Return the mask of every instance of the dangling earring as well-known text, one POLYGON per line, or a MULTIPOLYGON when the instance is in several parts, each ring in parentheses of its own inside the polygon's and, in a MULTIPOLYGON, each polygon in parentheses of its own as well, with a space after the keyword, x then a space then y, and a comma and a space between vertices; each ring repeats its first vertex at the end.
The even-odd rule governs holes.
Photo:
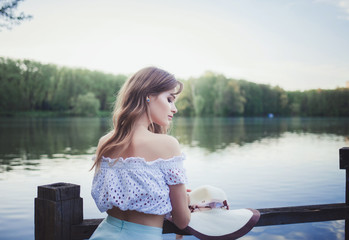
POLYGON ((148 98, 147 96, 146 100, 149 104, 150 101, 149 96, 148 98))

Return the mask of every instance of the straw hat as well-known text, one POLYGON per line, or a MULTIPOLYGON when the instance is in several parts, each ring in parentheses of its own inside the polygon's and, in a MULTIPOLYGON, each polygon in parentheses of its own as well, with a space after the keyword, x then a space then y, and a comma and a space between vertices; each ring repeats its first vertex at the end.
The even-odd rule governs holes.
POLYGON ((229 240, 238 238, 249 232, 256 224, 260 218, 260 214, 257 210, 248 208, 244 209, 230 210, 227 201, 227 197, 223 190, 209 185, 205 185, 198 188, 189 193, 190 199, 191 219, 189 224, 185 230, 200 239, 205 240, 229 240))

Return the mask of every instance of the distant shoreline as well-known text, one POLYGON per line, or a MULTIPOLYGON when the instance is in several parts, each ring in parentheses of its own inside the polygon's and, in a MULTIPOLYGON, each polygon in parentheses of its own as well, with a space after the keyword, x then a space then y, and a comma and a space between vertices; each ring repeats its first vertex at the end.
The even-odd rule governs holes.
MULTIPOLYGON (((87 118, 96 117, 103 118, 107 118, 111 117, 112 113, 111 111, 100 111, 95 115, 81 115, 75 114, 69 111, 17 111, 15 112, 0 112, 0 118, 67 118, 74 117, 87 118)), ((187 116, 179 115, 176 117, 193 118, 267 118, 274 119, 267 116, 269 115, 244 116, 187 116)), ((277 119, 282 118, 334 118, 338 119, 343 118, 349 118, 346 116, 276 116, 277 119)))
POLYGON ((100 111, 95 115, 80 115, 74 114, 69 111, 18 111, 14 112, 0 112, 0 117, 10 117, 8 118, 17 117, 31 117, 36 118, 36 117, 40 118, 41 117, 45 118, 56 117, 109 117, 111 116, 111 112, 107 111, 100 111))

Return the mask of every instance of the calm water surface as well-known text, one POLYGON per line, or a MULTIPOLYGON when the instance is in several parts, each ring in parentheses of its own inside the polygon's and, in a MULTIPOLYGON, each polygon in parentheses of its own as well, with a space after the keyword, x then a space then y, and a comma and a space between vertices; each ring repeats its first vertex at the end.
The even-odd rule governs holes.
MULTIPOLYGON (((339 147, 349 147, 349 119, 315 118, 283 118, 279 119, 253 118, 176 118, 171 134, 178 138, 187 157, 185 164, 190 182, 188 187, 193 188, 205 184, 209 184, 222 188, 227 194, 231 208, 263 208, 344 202, 345 174, 343 170, 339 170, 339 147)), ((26 119, 0 118, 0 239, 34 239, 34 199, 36 195, 37 186, 58 182, 68 182, 81 185, 81 196, 84 200, 84 218, 101 218, 106 215, 99 213, 90 195, 90 187, 93 175, 89 170, 92 164, 91 158, 98 140, 109 128, 109 120, 96 118, 66 118, 26 119)), ((264 227, 257 227, 241 239, 247 240, 264 239, 274 240, 295 239, 344 239, 344 221, 325 222, 264 227)), ((174 235, 164 235, 164 239, 175 239, 174 235)), ((196 239, 190 235, 183 239, 196 239)))

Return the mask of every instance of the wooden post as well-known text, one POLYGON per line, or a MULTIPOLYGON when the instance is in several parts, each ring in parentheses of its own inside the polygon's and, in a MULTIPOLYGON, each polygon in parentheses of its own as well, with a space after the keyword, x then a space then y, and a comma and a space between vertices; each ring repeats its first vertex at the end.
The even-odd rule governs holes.
MULTIPOLYGON (((340 164, 340 169, 345 169, 346 171, 346 184, 345 199, 345 203, 348 207, 349 205, 349 149, 348 147, 344 147, 340 149, 339 148, 340 164)), ((345 240, 349 240, 349 219, 347 218, 346 217, 345 224, 345 240)), ((348 215, 348 212, 347 213, 348 215)))
POLYGON ((346 197, 345 202, 348 206, 349 204, 349 178, 348 174, 349 166, 349 147, 344 147, 340 149, 339 148, 340 162, 340 169, 345 169, 346 171, 346 197))
POLYGON ((71 240, 71 226, 74 224, 80 224, 83 220, 83 201, 80 197, 80 186, 78 185, 66 183, 54 183, 56 184, 38 186, 38 194, 36 199, 35 197, 35 240, 71 240))

